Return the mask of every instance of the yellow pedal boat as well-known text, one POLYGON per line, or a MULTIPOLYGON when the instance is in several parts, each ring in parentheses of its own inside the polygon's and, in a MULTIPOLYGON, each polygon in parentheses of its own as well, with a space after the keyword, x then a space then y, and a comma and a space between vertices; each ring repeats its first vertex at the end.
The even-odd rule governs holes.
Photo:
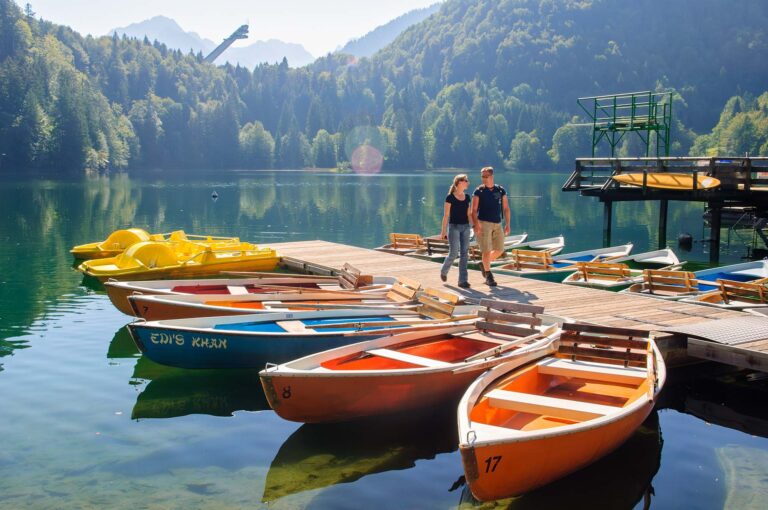
POLYGON ((214 249, 210 246, 190 242, 182 243, 172 243, 148 241, 134 244, 121 254, 115 257, 85 261, 77 267, 81 272, 104 281, 109 279, 122 280, 141 280, 206 276, 213 276, 225 271, 271 271, 276 268, 279 258, 275 250, 268 248, 259 248, 249 243, 230 244, 214 249))
POLYGON ((636 186, 645 186, 653 188, 676 190, 691 190, 695 189, 704 190, 714 188, 720 186, 720 180, 716 178, 703 175, 697 175, 695 188, 692 174, 665 172, 650 172, 646 174, 646 182, 643 184, 643 173, 636 173, 620 174, 612 177, 616 182, 636 186))
POLYGON ((221 244, 235 244, 240 243, 239 237, 223 237, 187 234, 182 230, 161 234, 151 234, 141 228, 128 228, 114 231, 103 241, 84 244, 73 247, 69 252, 77 259, 86 260, 118 256, 131 246, 140 242, 155 241, 176 243, 189 241, 209 245, 216 250, 221 244))

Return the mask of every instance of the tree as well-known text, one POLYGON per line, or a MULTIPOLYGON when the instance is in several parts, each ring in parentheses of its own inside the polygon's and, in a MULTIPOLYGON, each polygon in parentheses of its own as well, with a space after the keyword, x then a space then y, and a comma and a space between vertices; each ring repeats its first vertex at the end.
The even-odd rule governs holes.
POLYGON ((336 147, 332 136, 325 130, 321 128, 317 133, 312 143, 312 159, 314 163, 314 166, 322 168, 333 168, 337 166, 336 147))
POLYGON ((590 132, 587 126, 578 126, 574 125, 578 119, 574 118, 571 123, 564 125, 557 129, 552 140, 552 147, 547 153, 555 165, 560 169, 571 169, 577 157, 587 157, 591 156, 590 132))
POLYGON ((519 131, 511 142, 509 156, 505 166, 515 170, 536 170, 540 160, 540 144, 535 132, 528 133, 523 131, 519 131))
POLYGON ((273 167, 275 145, 274 140, 270 133, 266 131, 261 123, 257 121, 252 123, 248 123, 244 125, 239 134, 240 163, 247 168, 266 169, 273 167))

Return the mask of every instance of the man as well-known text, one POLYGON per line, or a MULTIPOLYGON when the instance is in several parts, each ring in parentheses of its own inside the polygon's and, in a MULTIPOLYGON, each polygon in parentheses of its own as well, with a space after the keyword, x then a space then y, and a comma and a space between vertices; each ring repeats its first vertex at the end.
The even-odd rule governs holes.
POLYGON ((503 254, 504 250, 504 237, 510 233, 510 213, 507 194, 503 187, 494 185, 493 167, 483 167, 481 171, 482 184, 474 191, 472 209, 474 228, 478 244, 482 254, 482 272, 488 286, 493 287, 497 285, 493 275, 490 271, 491 262, 503 254), (505 224, 503 231, 501 227, 502 211, 505 224))

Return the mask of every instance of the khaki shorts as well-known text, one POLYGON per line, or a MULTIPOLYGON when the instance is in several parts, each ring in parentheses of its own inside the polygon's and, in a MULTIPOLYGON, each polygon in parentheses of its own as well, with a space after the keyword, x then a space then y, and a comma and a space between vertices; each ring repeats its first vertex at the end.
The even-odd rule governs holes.
POLYGON ((504 236, 501 223, 497 223, 482 221, 480 219, 481 232, 477 237, 478 246, 482 253, 493 251, 504 251, 504 236))

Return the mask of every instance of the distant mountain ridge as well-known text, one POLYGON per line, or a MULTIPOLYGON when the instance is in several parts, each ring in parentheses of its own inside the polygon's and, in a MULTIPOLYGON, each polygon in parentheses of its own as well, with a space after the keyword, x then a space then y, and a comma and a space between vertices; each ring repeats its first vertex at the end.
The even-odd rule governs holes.
MULTIPOLYGON (((156 40, 173 49, 177 49, 187 52, 191 50, 195 53, 200 52, 206 54, 213 50, 220 42, 215 42, 209 39, 204 39, 196 33, 186 31, 173 19, 163 16, 156 16, 147 20, 111 30, 109 34, 125 34, 130 37, 142 39, 146 36, 150 41, 156 40)), ((285 42, 275 39, 265 41, 258 40, 248 46, 238 47, 230 47, 215 63, 220 64, 227 62, 251 68, 263 63, 278 63, 285 57, 291 67, 301 67, 316 60, 301 44, 285 42)), ((224 33, 222 40, 229 35, 224 33)))
POLYGON ((214 49, 217 44, 212 40, 204 39, 196 33, 185 31, 174 19, 159 15, 146 20, 111 30, 108 35, 119 34, 142 39, 146 36, 150 41, 158 40, 170 48, 179 49, 186 53, 190 50, 196 53, 200 51, 207 53, 214 49))
POLYGON ((347 42, 337 53, 351 54, 357 57, 369 57, 392 42, 406 29, 424 20, 439 10, 441 3, 436 3, 430 6, 410 11, 394 19, 387 23, 376 28, 362 37, 347 42))

